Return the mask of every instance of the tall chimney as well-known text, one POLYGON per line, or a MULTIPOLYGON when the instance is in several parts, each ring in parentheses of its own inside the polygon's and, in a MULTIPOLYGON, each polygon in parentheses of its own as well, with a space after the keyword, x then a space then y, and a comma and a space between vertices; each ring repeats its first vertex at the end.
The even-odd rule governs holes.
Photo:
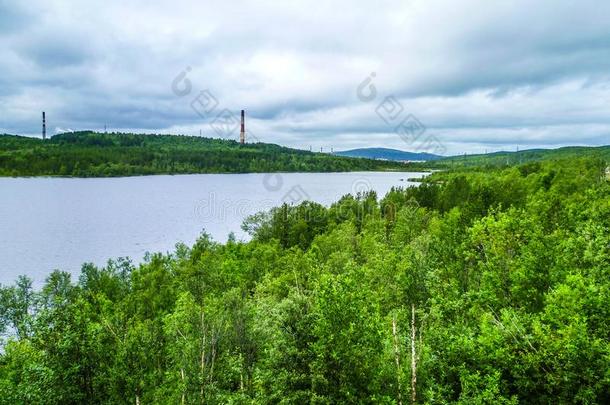
POLYGON ((243 110, 241 110, 241 121, 240 140, 240 144, 245 144, 245 111, 243 110))
POLYGON ((46 118, 44 110, 42 113, 42 137, 44 141, 46 138, 46 118))

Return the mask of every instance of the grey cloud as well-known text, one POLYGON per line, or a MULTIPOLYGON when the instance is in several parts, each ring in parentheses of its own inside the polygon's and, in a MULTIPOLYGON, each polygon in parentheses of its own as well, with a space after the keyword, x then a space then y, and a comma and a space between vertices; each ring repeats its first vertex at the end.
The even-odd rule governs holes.
POLYGON ((416 115, 432 133, 447 143, 449 152, 507 145, 558 145, 568 142, 598 144, 609 138, 610 74, 610 4, 589 0, 579 2, 550 0, 505 2, 466 0, 457 5, 447 0, 384 0, 379 3, 339 1, 319 4, 314 8, 307 2, 244 1, 237 5, 213 1, 205 4, 189 0, 145 2, 51 0, 22 3, 0 0, 0 130, 28 134, 38 134, 40 109, 46 109, 53 126, 64 128, 102 128, 105 122, 113 128, 147 132, 196 133, 214 117, 199 117, 189 106, 199 90, 210 89, 223 108, 248 110, 248 125, 261 140, 305 148, 332 145, 336 147, 388 146, 409 149, 373 111, 386 95, 396 95, 409 113, 416 115), (366 105, 355 97, 356 86, 373 70, 379 98, 366 105), (189 65, 193 92, 186 97, 176 97, 169 88, 174 77, 189 65))
POLYGON ((0 34, 9 34, 16 31, 21 30, 25 27, 29 27, 35 18, 33 14, 25 10, 21 4, 8 0, 0 0, 0 34))
POLYGON ((20 45, 18 51, 21 56, 35 63, 42 69, 51 69, 59 67, 66 67, 74 65, 80 65, 87 61, 90 55, 85 43, 75 39, 58 36, 54 36, 32 41, 26 45, 20 45))

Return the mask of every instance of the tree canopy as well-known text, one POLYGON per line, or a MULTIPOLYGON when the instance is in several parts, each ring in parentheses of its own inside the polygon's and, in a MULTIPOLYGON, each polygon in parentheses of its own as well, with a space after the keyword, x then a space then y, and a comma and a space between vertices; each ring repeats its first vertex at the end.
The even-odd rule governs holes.
POLYGON ((604 174, 608 162, 593 158, 577 158, 483 170, 456 169, 432 174, 421 186, 394 190, 381 199, 372 193, 346 196, 328 208, 312 202, 282 206, 248 219, 243 226, 253 235, 249 242, 216 243, 204 233, 192 247, 179 244, 171 255, 152 254, 138 266, 125 259, 112 260, 104 268, 85 263, 78 280, 59 270, 50 275, 41 291, 33 291, 31 281, 24 277, 0 289, 0 327, 4 335, 0 359, 0 402, 55 404, 98 403, 418 403, 509 404, 610 403, 610 183, 604 174))
POLYGON ((188 136, 82 132, 57 134, 48 140, 9 135, 0 135, 0 176, 61 176, 100 177, 157 174, 216 173, 271 172, 285 171, 290 172, 313 172, 387 170, 404 170, 404 164, 395 162, 343 157, 322 153, 317 153, 262 143, 247 143, 243 145, 231 140, 188 136))

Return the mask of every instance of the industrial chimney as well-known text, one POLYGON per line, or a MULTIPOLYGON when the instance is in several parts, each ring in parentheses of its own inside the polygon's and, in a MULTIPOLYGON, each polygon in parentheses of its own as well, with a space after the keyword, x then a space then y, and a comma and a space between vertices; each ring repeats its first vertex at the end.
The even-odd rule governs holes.
POLYGON ((42 137, 44 141, 46 138, 46 118, 44 110, 42 113, 42 137))
POLYGON ((241 121, 240 140, 240 144, 245 144, 245 111, 243 110, 241 110, 241 121))

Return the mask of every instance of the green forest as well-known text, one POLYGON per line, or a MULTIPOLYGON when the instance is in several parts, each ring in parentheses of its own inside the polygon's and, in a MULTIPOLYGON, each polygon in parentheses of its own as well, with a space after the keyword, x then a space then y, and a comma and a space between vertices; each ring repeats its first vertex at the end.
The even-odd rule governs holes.
POLYGON ((433 162, 434 165, 439 168, 447 168, 468 167, 473 168, 496 167, 503 167, 546 160, 569 159, 578 159, 586 156, 599 159, 610 160, 610 145, 605 146, 590 147, 582 146, 572 146, 553 149, 529 149, 513 152, 506 151, 483 154, 449 156, 439 161, 433 162))
POLYGON ((110 133, 97 133, 85 131, 59 134, 45 140, 35 138, 11 135, 0 135, 0 176, 58 176, 101 177, 158 174, 215 173, 276 172, 322 172, 388 170, 404 169, 404 164, 394 162, 342 157, 282 147, 274 144, 256 143, 241 144, 232 140, 187 136, 110 133))
POLYGON ((328 208, 312 202, 282 206, 246 219, 242 227, 252 235, 252 240, 217 243, 204 233, 193 246, 177 245, 173 254, 150 254, 142 265, 119 258, 102 267, 84 264, 78 280, 59 270, 50 275, 41 289, 32 289, 32 281, 24 277, 0 289, 0 326, 3 338, 0 353, 0 402, 8 404, 261 404, 416 403, 447 404, 610 404, 610 183, 605 160, 588 156, 482 169, 457 168, 432 174, 418 187, 394 189, 382 199, 372 193, 345 196, 328 208))

